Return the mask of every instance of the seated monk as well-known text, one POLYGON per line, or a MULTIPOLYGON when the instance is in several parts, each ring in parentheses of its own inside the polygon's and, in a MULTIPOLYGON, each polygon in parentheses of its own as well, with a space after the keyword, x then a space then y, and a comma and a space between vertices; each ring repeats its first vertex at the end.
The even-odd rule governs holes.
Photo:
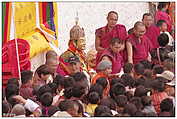
POLYGON ((70 31, 70 36, 69 45, 68 43, 69 47, 68 50, 63 53, 59 58, 60 63, 59 64, 57 69, 57 73, 58 73, 63 76, 69 75, 70 73, 69 69, 68 68, 68 64, 67 59, 68 61, 69 57, 76 56, 78 57, 81 63, 81 70, 88 72, 87 71, 87 64, 85 60, 86 58, 85 52, 84 52, 86 44, 84 29, 83 28, 79 28, 81 27, 76 23, 75 27, 74 25, 73 27, 70 31))
POLYGON ((117 38, 114 38, 110 40, 109 46, 110 46, 109 48, 104 50, 98 59, 99 62, 103 60, 107 60, 111 62, 112 62, 113 66, 112 64, 112 74, 116 74, 120 72, 122 70, 124 70, 122 68, 124 64, 123 61, 123 59, 119 52, 121 51, 121 46, 123 42, 123 41, 117 38))

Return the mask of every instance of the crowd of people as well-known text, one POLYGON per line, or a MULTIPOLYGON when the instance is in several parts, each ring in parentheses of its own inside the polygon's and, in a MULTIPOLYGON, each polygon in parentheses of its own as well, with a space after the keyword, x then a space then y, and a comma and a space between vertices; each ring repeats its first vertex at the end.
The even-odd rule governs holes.
POLYGON ((46 60, 44 64, 40 66, 33 72, 29 70, 25 70, 21 72, 21 78, 11 78, 9 79, 5 88, 3 88, 2 105, 2 116, 5 117, 155 117, 162 116, 171 117, 175 116, 175 54, 174 39, 170 34, 172 30, 171 24, 171 20, 167 12, 169 3, 163 2, 159 2, 157 11, 155 17, 149 13, 145 13, 142 18, 142 21, 137 21, 132 28, 127 31, 125 26, 121 24, 117 24, 118 18, 118 13, 114 11, 110 11, 107 16, 107 25, 103 27, 96 29, 95 36, 95 49, 97 50, 91 49, 86 55, 84 51, 86 47, 84 29, 79 26, 77 22, 70 31, 70 37, 67 50, 59 56, 55 51, 51 50, 46 53, 46 60))

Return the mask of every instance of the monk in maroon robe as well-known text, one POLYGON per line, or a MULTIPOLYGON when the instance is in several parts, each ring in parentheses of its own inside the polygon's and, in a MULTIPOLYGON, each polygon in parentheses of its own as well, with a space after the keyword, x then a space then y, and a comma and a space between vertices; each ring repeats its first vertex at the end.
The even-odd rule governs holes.
MULTIPOLYGON (((107 25, 98 29, 97 29, 95 34, 96 34, 95 46, 98 53, 97 54, 97 64, 98 62, 98 57, 100 57, 101 53, 107 48, 109 47, 109 41, 113 38, 120 38, 118 39, 123 40, 125 41, 127 37, 127 34, 125 26, 120 24, 116 24, 118 20, 118 16, 117 12, 113 11, 111 11, 108 13, 107 20, 108 21, 107 25)), ((121 47, 122 51, 120 53, 124 58, 124 54, 123 50, 125 47, 124 42, 121 47)))
POLYGON ((168 26, 168 32, 171 32, 172 30, 172 20, 170 16, 167 12, 168 6, 169 8, 169 3, 167 2, 159 2, 158 6, 158 10, 156 11, 155 16, 156 23, 160 20, 165 20, 168 26))
POLYGON ((121 46, 123 42, 123 41, 117 38, 113 38, 112 40, 111 38, 109 45, 108 44, 109 48, 105 49, 98 58, 98 60, 99 62, 103 60, 110 60, 108 61, 112 62, 112 74, 116 74, 120 72, 124 64, 123 63, 123 59, 121 55, 120 54, 121 46))
MULTIPOLYGON (((144 34, 148 37, 149 41, 150 39, 148 36, 149 29, 153 24, 154 21, 153 18, 152 14, 148 13, 144 13, 142 18, 142 22, 143 22, 146 28, 146 33, 144 34)), ((152 51, 153 48, 153 44, 150 40, 150 45, 152 51)), ((133 32, 133 31, 132 30, 132 32, 133 32)))
POLYGON ((136 64, 143 60, 150 60, 150 52, 149 54, 150 48, 150 44, 148 38, 144 35, 146 31, 145 25, 141 22, 139 21, 135 23, 134 28, 134 32, 131 34, 129 36, 126 42, 126 45, 128 57, 128 62, 131 63, 136 64))
POLYGON ((159 47, 159 45, 157 39, 160 34, 160 28, 156 25, 151 25, 147 30, 145 34, 149 39, 152 45, 152 48, 150 49, 154 49, 159 47))

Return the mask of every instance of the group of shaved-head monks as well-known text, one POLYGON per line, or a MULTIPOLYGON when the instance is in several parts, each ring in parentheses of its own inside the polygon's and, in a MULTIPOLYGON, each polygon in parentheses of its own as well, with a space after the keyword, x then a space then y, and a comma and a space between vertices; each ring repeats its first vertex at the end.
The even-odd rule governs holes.
MULTIPOLYGON (((169 41, 167 45, 172 46, 173 44, 173 37, 169 34, 172 30, 172 22, 170 17, 165 11, 168 5, 166 3, 166 7, 165 5, 157 11, 154 18, 152 14, 148 13, 143 14, 142 21, 137 21, 134 25, 134 27, 127 31, 125 26, 121 24, 117 24, 118 20, 118 13, 114 11, 109 11, 107 18, 107 25, 103 27, 96 29, 95 36, 95 47, 96 51, 92 49, 88 52, 88 58, 84 52, 86 44, 85 41, 85 36, 84 29, 79 27, 77 24, 70 30, 70 34, 69 47, 67 51, 63 53, 60 57, 60 65, 56 71, 64 76, 69 74, 72 72, 77 72, 77 70, 73 68, 67 66, 69 57, 73 56, 77 56, 82 64, 81 69, 88 72, 90 69, 92 71, 96 70, 96 66, 103 60, 110 61, 112 65, 111 74, 117 74, 121 72, 123 67, 125 63, 129 63, 136 64, 144 60, 147 60, 156 64, 160 64, 162 62, 160 58, 155 58, 151 55, 151 51, 158 48, 163 47, 159 45, 158 38, 160 39, 164 34, 169 36, 169 41), (90 59, 92 61, 87 61, 90 59), (160 38, 160 34, 162 34, 160 38)), ((159 42, 164 42, 163 40, 159 42)))
POLYGON ((166 11, 168 7, 169 3, 159 3, 155 16, 149 13, 143 14, 142 20, 135 23, 133 27, 127 31, 126 27, 121 24, 117 24, 119 17, 117 11, 110 11, 107 16, 107 25, 103 27, 96 29, 95 34, 95 51, 94 48, 85 53, 86 46, 86 42, 84 29, 79 26, 77 21, 70 31, 70 37, 67 50, 59 56, 57 54, 54 50, 51 50, 46 53, 46 63, 38 67, 34 73, 30 71, 21 71, 21 85, 16 78, 8 79, 8 83, 4 91, 3 102, 3 116, 7 116, 26 117, 37 117, 41 116, 48 117, 119 117, 137 116, 139 117, 158 116, 175 116, 175 89, 174 46, 174 39, 171 35, 172 29, 172 23, 170 17, 166 11), (12 107, 10 109, 8 104, 12 107))

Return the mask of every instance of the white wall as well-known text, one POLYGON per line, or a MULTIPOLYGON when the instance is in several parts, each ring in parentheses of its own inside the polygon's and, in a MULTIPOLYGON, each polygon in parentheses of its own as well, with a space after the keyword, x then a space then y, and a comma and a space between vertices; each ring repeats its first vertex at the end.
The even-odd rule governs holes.
POLYGON ((106 20, 107 13, 112 10, 117 11, 119 16, 118 23, 123 24, 126 26, 127 30, 132 27, 135 22, 142 19, 142 15, 149 10, 148 7, 148 3, 146 2, 58 2, 58 9, 59 37, 59 48, 61 52, 64 52, 68 47, 67 42, 68 44, 69 36, 69 31, 75 23, 76 12, 78 12, 79 16, 79 21, 80 25, 84 28, 86 36, 86 40, 87 44, 86 52, 90 49, 94 47, 95 35, 95 29, 106 25, 107 21, 106 20))

